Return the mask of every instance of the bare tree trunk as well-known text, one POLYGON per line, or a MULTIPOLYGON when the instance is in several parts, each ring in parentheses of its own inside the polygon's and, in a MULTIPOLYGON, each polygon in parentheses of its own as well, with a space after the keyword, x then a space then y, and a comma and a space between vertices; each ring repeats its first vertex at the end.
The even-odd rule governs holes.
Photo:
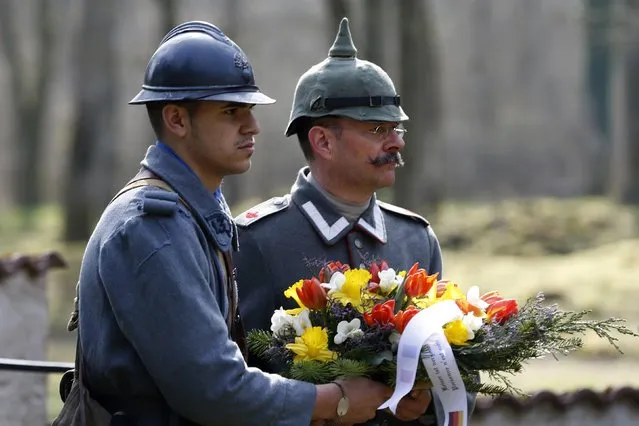
POLYGON ((586 47, 585 64, 590 116, 598 133, 598 145, 591 161, 592 175, 588 190, 588 195, 604 195, 609 184, 610 172, 611 139, 610 92, 610 71, 611 49, 609 37, 611 29, 610 14, 610 0, 586 0, 585 5, 585 27, 584 31, 586 47))
POLYGON ((491 140, 495 129, 497 109, 495 96, 495 92, 492 73, 490 67, 492 43, 490 31, 492 18, 492 0, 485 0, 481 2, 473 2, 471 23, 472 29, 472 39, 473 47, 472 68, 477 73, 473 95, 471 101, 474 106, 473 114, 478 121, 480 132, 478 137, 484 140, 491 140))
POLYGON ((161 33, 161 38, 173 28, 177 25, 178 0, 156 0, 158 6, 160 10, 161 33))
MULTIPOLYGON (((619 191, 618 200, 623 203, 628 204, 639 205, 639 97, 632 95, 627 97, 627 114, 628 119, 627 143, 625 161, 625 165, 627 172, 626 181, 623 190, 619 191)), ((628 54, 626 66, 626 74, 627 78, 626 85, 626 93, 631 94, 635 94, 639 93, 639 36, 635 35, 633 38, 633 43, 628 54)))
POLYGON ((330 37, 334 37, 336 33, 342 18, 347 17, 350 19, 349 13, 349 9, 346 0, 327 0, 326 4, 328 9, 329 22, 328 31, 330 37))
POLYGON ((84 109, 85 103, 78 101, 78 113, 73 136, 71 156, 64 197, 65 226, 63 240, 69 242, 86 241, 91 234, 90 201, 89 197, 92 153, 91 138, 93 134, 90 128, 90 111, 84 109))
POLYGON ((429 172, 428 163, 432 164, 438 160, 426 154, 439 142, 441 117, 441 90, 437 35, 434 25, 431 2, 422 0, 404 0, 397 2, 399 9, 401 80, 400 85, 402 104, 407 114, 412 118, 409 122, 409 131, 405 136, 407 141, 404 151, 406 165, 402 168, 397 169, 397 181, 394 188, 394 202, 409 209, 423 209, 426 202, 428 212, 434 212, 442 196, 442 186, 435 173, 429 172), (422 193, 424 177, 428 182, 427 191, 422 193))
POLYGON ((240 27, 242 19, 242 9, 243 9, 241 0, 225 0, 225 22, 223 30, 227 35, 237 43, 241 45, 238 40, 240 36, 240 27))
POLYGON ((384 32, 380 30, 383 26, 382 19, 384 15, 384 4, 383 0, 367 0, 364 7, 365 9, 365 32, 366 36, 365 53, 365 59, 378 65, 384 67, 384 32))
MULTIPOLYGON (((0 46, 4 52, 9 65, 11 98, 15 100, 13 114, 16 125, 14 133, 16 161, 16 167, 13 180, 14 198, 27 214, 41 201, 40 187, 42 167, 40 163, 40 156, 45 134, 44 124, 46 117, 53 62, 54 34, 52 13, 54 8, 50 0, 39 0, 35 8, 36 14, 34 26, 37 31, 36 54, 35 60, 38 66, 28 68, 25 64, 20 41, 22 38, 16 27, 16 3, 11 0, 1 0, 0 5, 0 46)), ((28 214, 23 218, 29 218, 28 214)))
MULTIPOLYGON (((612 86, 611 90, 612 144, 610 191, 612 198, 619 202, 629 204, 639 204, 639 99, 634 95, 639 89, 639 31, 635 28, 629 28, 623 34, 621 40, 614 40, 613 53, 612 86)), ((629 11, 629 2, 617 0, 615 4, 616 10, 616 16, 625 16, 629 11)), ((633 2, 632 6, 636 7, 638 2, 633 2)))
POLYGON ((114 193, 113 176, 116 164, 116 119, 115 96, 117 84, 116 50, 113 44, 116 40, 113 36, 116 23, 116 0, 83 4, 81 31, 82 36, 78 37, 76 81, 85 82, 77 87, 76 96, 76 126, 74 136, 71 162, 65 194, 65 241, 85 241, 90 235, 94 220, 114 193))
MULTIPOLYGON (((225 0, 225 22, 223 30, 234 42, 241 46, 240 33, 239 29, 242 21, 242 4, 241 0, 225 0)), ((226 176, 223 182, 223 188, 224 196, 228 204, 232 207, 243 199, 244 194, 242 182, 244 181, 242 175, 226 176)))

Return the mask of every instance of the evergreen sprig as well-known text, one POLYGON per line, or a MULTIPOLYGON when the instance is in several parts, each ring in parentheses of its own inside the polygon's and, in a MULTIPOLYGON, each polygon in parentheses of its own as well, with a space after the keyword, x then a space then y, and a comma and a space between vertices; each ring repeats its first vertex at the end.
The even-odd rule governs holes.
POLYGON ((283 376, 294 379, 308 382, 316 384, 322 384, 327 383, 334 379, 334 373, 330 367, 330 363, 326 363, 310 360, 308 360, 295 362, 290 364, 288 370, 283 372, 283 376))
POLYGON ((249 351, 261 359, 268 360, 266 353, 271 347, 273 343, 273 337, 271 332, 264 330, 252 330, 247 333, 247 346, 249 351))

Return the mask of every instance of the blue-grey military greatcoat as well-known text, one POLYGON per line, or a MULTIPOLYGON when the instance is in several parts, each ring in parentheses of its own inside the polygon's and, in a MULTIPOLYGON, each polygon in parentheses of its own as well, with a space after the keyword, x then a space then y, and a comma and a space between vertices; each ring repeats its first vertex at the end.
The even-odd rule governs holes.
POLYGON ((163 144, 150 147, 141 165, 172 187, 185 203, 179 202, 173 193, 146 186, 123 193, 106 208, 88 243, 81 267, 79 287, 79 328, 86 369, 85 380, 95 398, 112 410, 124 409, 133 418, 135 426, 236 425, 272 425, 293 426, 309 424, 316 397, 315 387, 311 384, 286 379, 248 367, 238 346, 230 337, 228 322, 231 309, 228 283, 230 272, 223 263, 223 254, 231 251, 235 228, 223 198, 216 199, 182 161, 163 144))
MULTIPOLYGON (((422 217, 405 209, 380 201, 373 197, 368 207, 356 221, 350 221, 341 215, 308 179, 309 167, 304 167, 299 173, 290 193, 284 196, 272 198, 236 216, 239 236, 240 250, 234 256, 237 273, 240 306, 247 331, 254 329, 269 329, 272 312, 280 307, 289 308, 296 307, 295 301, 284 296, 283 291, 300 279, 316 276, 320 267, 330 261, 340 261, 353 267, 368 266, 372 261, 385 260, 396 270, 408 270, 416 261, 430 273, 442 272, 442 259, 440 245, 428 221, 422 217)), ((389 417, 380 417, 379 421, 372 424, 408 424, 389 417)), ((435 424, 435 413, 422 417, 420 424, 435 424)), ((249 357, 249 364, 270 368, 259 361, 249 357)), ((439 414, 436 423, 444 424, 439 414)), ((437 400, 435 408, 439 412, 441 408, 437 400)), ((474 396, 470 395, 471 407, 474 402, 474 396)))

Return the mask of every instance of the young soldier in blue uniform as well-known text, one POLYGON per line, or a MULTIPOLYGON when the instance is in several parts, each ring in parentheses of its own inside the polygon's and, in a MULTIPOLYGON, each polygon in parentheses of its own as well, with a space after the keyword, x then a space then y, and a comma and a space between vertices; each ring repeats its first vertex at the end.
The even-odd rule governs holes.
MULTIPOLYGON (((283 295, 283 291, 299 279, 314 275, 326 261, 340 261, 353 267, 368 266, 372 261, 385 260, 397 270, 409 269, 414 262, 419 262, 429 273, 442 272, 441 250, 436 235, 426 219, 402 208, 376 200, 375 190, 393 185, 395 178, 395 168, 402 165, 401 151, 404 146, 402 123, 409 118, 402 109, 393 83, 385 71, 373 63, 357 59, 347 22, 345 18, 327 59, 309 69, 298 81, 286 136, 296 134, 308 164, 299 173, 290 194, 269 200, 248 210, 236 217, 240 240, 240 252, 235 256, 240 294, 240 303, 247 329, 269 329, 272 312, 280 307, 291 308, 294 302, 283 295)), ((404 398, 398 407, 397 418, 380 412, 375 424, 444 424, 443 413, 438 400, 431 404, 431 392, 424 391, 404 398)), ((474 405, 474 395, 469 395, 469 405, 474 405)))
POLYGON ((144 426, 181 425, 303 425, 315 420, 336 419, 339 402, 344 423, 360 421, 374 417, 375 407, 389 397, 392 390, 363 378, 320 386, 287 379, 247 367, 244 357, 243 331, 237 309, 237 296, 230 253, 237 242, 235 226, 219 189, 224 176, 248 171, 258 128, 251 106, 275 102, 256 87, 252 69, 242 50, 213 25, 202 22, 188 22, 170 30, 153 55, 146 70, 143 88, 131 104, 145 104, 159 141, 148 149, 139 174, 106 208, 87 245, 82 264, 79 285, 79 342, 84 354, 83 380, 94 398, 111 413, 125 413, 114 417, 128 425, 144 426), (344 410, 344 392, 350 401, 350 409, 344 410))

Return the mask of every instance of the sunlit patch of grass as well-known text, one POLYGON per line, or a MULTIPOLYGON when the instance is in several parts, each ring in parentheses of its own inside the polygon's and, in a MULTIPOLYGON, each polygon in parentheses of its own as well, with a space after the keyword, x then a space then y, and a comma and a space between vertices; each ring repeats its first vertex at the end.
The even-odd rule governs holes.
POLYGON ((559 199, 553 198, 535 198, 531 199, 507 200, 491 203, 445 202, 438 211, 437 215, 429 218, 444 248, 452 250, 472 251, 476 253, 525 256, 537 256, 549 254, 565 254, 594 247, 628 238, 639 237, 639 210, 635 207, 621 206, 607 199, 600 198, 559 199))
POLYGON ((16 208, 0 210, 0 256, 15 253, 23 253, 40 252, 53 249, 59 245, 58 241, 62 227, 62 212, 59 206, 51 204, 39 207, 27 212, 16 208))

